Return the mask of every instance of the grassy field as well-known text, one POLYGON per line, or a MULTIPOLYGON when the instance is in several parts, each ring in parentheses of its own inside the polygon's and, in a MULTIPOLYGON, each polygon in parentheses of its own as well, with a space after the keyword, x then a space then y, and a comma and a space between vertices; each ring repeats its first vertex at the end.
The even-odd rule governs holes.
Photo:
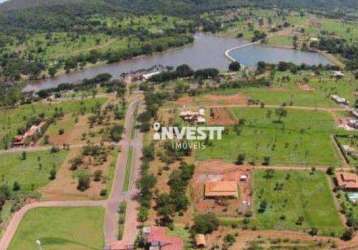
MULTIPOLYGON (((0 110, 0 115, 3 119, 0 119, 0 141, 7 137, 6 143, 13 138, 14 135, 16 135, 18 129, 25 126, 29 118, 37 116, 42 113, 47 117, 52 116, 55 112, 55 110, 62 110, 64 114, 75 113, 90 113, 96 105, 102 105, 106 100, 106 98, 94 98, 96 99, 74 100, 70 100, 59 103, 47 104, 49 103, 37 103, 25 105, 20 106, 13 109, 4 109, 0 110)), ((0 144, 0 148, 4 148, 4 141, 0 144)))
POLYGON ((321 172, 316 172, 312 174, 307 171, 275 171, 272 177, 268 177, 266 171, 261 170, 254 173, 254 196, 255 222, 259 228, 266 229, 277 229, 282 230, 286 229, 293 230, 299 230, 317 228, 320 234, 329 235, 332 233, 339 237, 344 229, 335 207, 332 195, 325 174, 321 172), (261 213, 257 211, 262 201, 267 201, 267 207, 265 211, 261 213), (297 225, 298 218, 303 216, 302 225, 297 225))
POLYGON ((333 121, 329 113, 312 111, 294 110, 287 110, 287 116, 279 123, 274 109, 244 108, 236 108, 231 111, 240 120, 246 119, 245 125, 242 126, 239 134, 233 129, 225 128, 230 131, 219 141, 215 141, 204 150, 198 151, 197 157, 199 160, 216 159, 221 159, 232 162, 236 161, 238 154, 242 153, 246 155, 246 161, 261 164, 264 157, 271 157, 271 164, 288 165, 303 165, 339 166, 340 162, 334 148, 332 140, 330 136, 335 131, 333 121))
POLYGON ((9 250, 18 250, 22 249, 31 250, 37 250, 38 248, 35 241, 39 239, 42 243, 44 249, 49 250, 101 250, 104 246, 103 224, 104 216, 104 208, 36 208, 38 209, 31 210, 25 217, 21 223, 9 248, 9 250))
POLYGON ((339 107, 335 102, 331 100, 330 95, 335 94, 345 98, 353 104, 356 98, 354 93, 358 88, 358 82, 351 74, 347 73, 343 79, 337 81, 330 76, 330 72, 324 72, 323 70, 319 76, 313 74, 309 71, 304 72, 298 72, 296 75, 288 72, 276 72, 270 88, 265 88, 247 87, 239 89, 230 88, 221 90, 217 90, 212 93, 217 94, 223 94, 227 95, 241 93, 252 99, 261 101, 269 105, 280 105, 284 103, 297 106, 316 107, 323 107, 328 108, 339 107), (307 84, 313 90, 309 91, 306 91, 298 87, 303 84, 307 84))
POLYGON ((49 182, 49 177, 51 169, 55 168, 58 169, 67 156, 68 151, 61 151, 57 153, 51 153, 48 151, 39 151, 37 152, 27 152, 25 161, 22 158, 22 153, 12 153, 0 155, 0 168, 1 184, 5 183, 11 185, 16 181, 20 184, 21 190, 26 191, 31 191, 36 189, 45 185, 49 182))

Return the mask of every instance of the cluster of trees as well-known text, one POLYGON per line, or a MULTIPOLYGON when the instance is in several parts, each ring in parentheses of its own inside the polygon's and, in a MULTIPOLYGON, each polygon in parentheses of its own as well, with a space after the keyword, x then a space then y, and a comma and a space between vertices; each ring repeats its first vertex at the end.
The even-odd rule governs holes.
POLYGON ((163 225, 170 225, 173 220, 173 216, 177 213, 181 214, 187 210, 189 203, 189 201, 186 195, 187 186, 192 177, 194 173, 194 165, 190 165, 182 162, 179 169, 172 172, 169 179, 168 184, 170 188, 170 193, 160 193, 156 199, 156 209, 160 218, 160 223, 163 225))
POLYGON ((151 206, 151 201, 153 196, 152 191, 156 183, 156 177, 149 173, 149 165, 150 161, 154 160, 155 152, 154 145, 150 144, 143 148, 143 155, 141 169, 141 178, 137 184, 140 191, 138 199, 140 204, 140 208, 139 210, 138 217, 139 221, 143 222, 148 219, 148 212, 151 206))
POLYGON ((72 90, 76 91, 83 90, 89 90, 97 86, 97 85, 101 85, 102 87, 106 87, 111 90, 118 91, 116 90, 122 91, 125 87, 124 83, 120 82, 117 80, 112 80, 111 82, 112 75, 108 73, 103 73, 99 74, 93 78, 87 79, 82 80, 81 82, 77 84, 71 83, 63 83, 58 85, 57 87, 53 88, 44 89, 37 92, 37 95, 41 98, 46 98, 52 95, 53 94, 59 94, 55 96, 61 97, 59 93, 63 91, 67 91, 72 90))
POLYGON ((179 78, 192 77, 195 79, 202 80, 216 77, 219 75, 219 71, 217 69, 213 68, 200 69, 195 71, 188 66, 189 65, 184 64, 179 66, 174 70, 160 73, 160 74, 155 75, 150 78, 150 81, 157 83, 166 82, 164 81, 174 80, 179 78))
POLYGON ((293 63, 287 62, 280 62, 277 64, 271 64, 261 61, 257 63, 257 73, 262 73, 266 71, 267 70, 273 70, 275 69, 279 71, 289 71, 293 73, 304 70, 311 70, 317 72, 321 70, 339 70, 339 67, 335 65, 311 65, 303 64, 297 65, 293 63))
POLYGON ((347 65, 348 68, 353 70, 354 69, 358 69, 358 46, 355 44, 349 44, 345 39, 334 37, 323 36, 322 38, 321 36, 319 43, 312 43, 311 46, 328 52, 334 54, 339 54, 341 55, 348 60, 347 65))

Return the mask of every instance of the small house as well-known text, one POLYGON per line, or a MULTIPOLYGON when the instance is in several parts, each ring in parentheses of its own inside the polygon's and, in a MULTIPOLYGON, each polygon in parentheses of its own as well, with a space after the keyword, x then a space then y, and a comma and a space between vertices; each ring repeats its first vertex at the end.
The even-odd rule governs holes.
POLYGON ((349 119, 347 123, 348 126, 355 129, 358 129, 358 120, 356 119, 349 119))
POLYGON ((206 241, 205 236, 204 234, 198 234, 196 235, 195 236, 195 243, 197 248, 205 248, 207 245, 206 241))
POLYGON ((338 78, 343 78, 344 77, 344 73, 340 71, 333 71, 332 74, 333 77, 338 78))
POLYGON ((355 173, 343 172, 337 172, 336 175, 337 186, 343 190, 349 191, 353 191, 358 190, 358 177, 355 173))
POLYGON ((331 99, 335 101, 336 103, 341 104, 348 105, 349 103, 349 101, 344 98, 337 95, 331 95, 331 99))

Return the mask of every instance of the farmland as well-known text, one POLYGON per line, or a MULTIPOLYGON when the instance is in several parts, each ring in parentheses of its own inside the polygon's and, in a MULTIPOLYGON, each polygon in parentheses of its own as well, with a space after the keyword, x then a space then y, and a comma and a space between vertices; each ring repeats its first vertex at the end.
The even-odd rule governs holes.
POLYGON ((69 249, 74 250, 85 250, 89 249, 98 250, 103 249, 104 243, 104 239, 102 230, 103 226, 104 212, 103 208, 37 208, 29 212, 21 223, 9 248, 10 250, 25 249, 33 250, 37 249, 36 240, 40 240, 45 249, 58 250, 65 250, 69 249))

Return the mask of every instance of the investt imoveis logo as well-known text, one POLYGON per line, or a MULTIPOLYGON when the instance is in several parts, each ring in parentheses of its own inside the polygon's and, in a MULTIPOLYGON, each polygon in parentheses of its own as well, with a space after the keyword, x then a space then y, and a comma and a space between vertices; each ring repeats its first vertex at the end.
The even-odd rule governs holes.
POLYGON ((174 126, 166 127, 162 126, 157 121, 153 126, 154 132, 153 139, 157 141, 165 141, 170 140, 173 142, 173 146, 178 149, 182 148, 187 149, 185 148, 198 149, 205 149, 206 145, 202 142, 207 141, 222 140, 223 133, 225 129, 224 127, 205 126, 187 127, 172 127, 174 126))

